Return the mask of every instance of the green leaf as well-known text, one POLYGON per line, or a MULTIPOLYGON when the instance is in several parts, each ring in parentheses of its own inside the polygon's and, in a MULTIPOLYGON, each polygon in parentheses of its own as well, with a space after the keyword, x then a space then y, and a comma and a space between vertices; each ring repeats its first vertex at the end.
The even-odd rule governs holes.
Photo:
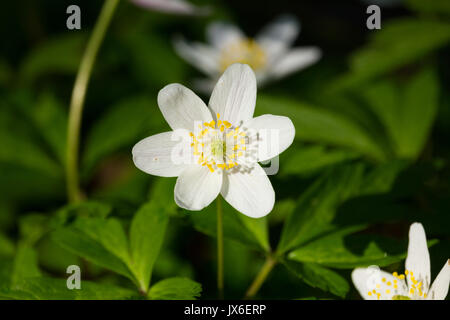
POLYGON ((11 256, 13 255, 15 250, 14 243, 7 237, 2 233, 0 231, 0 257, 6 257, 11 256))
POLYGON ((111 212, 113 208, 109 205, 101 202, 88 200, 67 205, 63 207, 57 211, 52 219, 51 223, 53 227, 63 226, 68 220, 72 221, 78 217, 87 217, 106 218, 111 212))
POLYGON ((443 21, 407 18, 402 19, 397 19, 384 24, 382 29, 375 33, 367 47, 362 49, 355 53, 351 60, 350 72, 339 79, 333 86, 333 90, 340 90, 361 85, 366 81, 370 79, 395 70, 418 60, 448 43, 450 39, 450 24, 443 21))
POLYGON ((350 288, 348 282, 342 277, 337 273, 331 270, 316 264, 310 263, 299 263, 288 261, 282 263, 294 274, 306 283, 314 288, 318 288, 322 290, 330 292, 340 297, 344 298, 348 292, 350 288))
MULTIPOLYGON (((156 196, 146 204, 141 207, 132 220, 130 228, 130 240, 129 242, 123 228, 119 221, 113 218, 106 219, 98 215, 99 211, 106 215, 100 203, 85 203, 70 209, 76 211, 76 219, 70 226, 57 229, 53 234, 53 240, 64 248, 100 266, 111 270, 127 277, 137 284, 142 292, 147 292, 151 276, 152 269, 161 247, 164 237, 170 211, 175 210, 174 206, 167 205, 163 197, 158 197, 167 187, 167 182, 161 179, 153 186, 152 194, 156 196), (92 216, 92 208, 96 215, 92 216), (81 216, 80 211, 86 213, 81 216)), ((64 225, 64 221, 68 221, 66 212, 55 225, 64 225)))
POLYGON ((138 295, 134 291, 110 285, 93 283, 85 280, 81 280, 81 289, 68 290, 66 282, 67 280, 43 277, 36 278, 25 278, 18 282, 13 289, 5 287, 0 287, 0 297, 11 299, 28 300, 28 299, 39 300, 111 300, 135 298, 138 295))
POLYGON ((399 122, 399 142, 399 156, 412 157, 416 158, 422 150, 427 140, 432 125, 434 121, 438 106, 438 83, 435 72, 430 69, 425 69, 414 77, 405 89, 403 100, 403 108, 402 117, 399 122))
POLYGON ((343 202, 358 193, 363 176, 363 166, 357 164, 338 167, 330 171, 323 176, 306 191, 303 193, 298 202, 294 213, 289 216, 283 229, 281 238, 278 249, 278 253, 283 253, 304 243, 325 232, 330 231, 333 227, 331 223, 335 215, 337 207, 343 202))
POLYGON ((43 93, 38 99, 35 106, 30 113, 30 115, 39 132, 43 137, 50 148, 52 152, 59 161, 61 165, 65 165, 66 157, 66 145, 67 123, 67 114, 62 106, 52 93, 43 93))
POLYGON ((392 142, 392 147, 399 158, 416 158, 423 148, 429 135, 430 130, 435 118, 438 106, 438 84, 435 73, 432 69, 426 68, 417 74, 405 85, 401 87, 392 82, 380 82, 369 86, 362 92, 367 100, 371 109, 375 112, 383 124, 392 142))
POLYGON ((50 177, 59 177, 62 173, 62 169, 45 151, 34 138, 35 132, 29 129, 29 124, 19 115, 14 113, 13 109, 6 106, 4 108, 0 102, 0 142, 2 147, 0 149, 0 162, 6 163, 21 167, 28 169, 35 170, 50 177))
POLYGON ((176 278, 169 278, 158 282, 151 287, 148 294, 148 297, 153 300, 194 300, 200 297, 201 292, 202 288, 200 284, 192 280, 185 278, 174 277, 176 278))
POLYGON ((125 263, 130 264, 130 258, 128 250, 128 243, 126 235, 122 226, 118 220, 114 218, 105 219, 101 218, 78 218, 73 225, 76 229, 81 231, 91 239, 102 245, 104 248, 125 263))
POLYGON ((377 160, 381 160, 385 158, 384 150, 379 147, 365 130, 361 126, 347 118, 339 114, 327 109, 310 106, 297 101, 282 97, 273 97, 262 95, 258 96, 256 112, 259 114, 274 113, 281 115, 288 116, 292 121, 296 130, 296 139, 307 142, 314 142, 334 146, 345 147, 377 160))
MULTIPOLYGON (((7 288, 9 287, 11 280, 11 275, 13 271, 13 259, 9 257, 1 256, 0 263, 0 291, 3 287, 7 288)), ((1 299, 1 294, 0 297, 1 299)))
POLYGON ((450 15, 450 2, 447 0, 430 0, 426 1, 418 0, 405 0, 405 5, 411 9, 412 9, 419 12, 420 13, 433 14, 443 14, 450 15))
POLYGON ((175 215, 178 208, 173 198, 173 194, 174 186, 175 179, 167 178, 160 178, 158 177, 152 184, 149 195, 149 202, 153 203, 157 206, 159 210, 163 211, 167 215, 172 216, 170 215, 175 215))
POLYGON ((164 238, 165 232, 168 222, 168 216, 164 210, 162 210, 158 203, 158 199, 152 199, 150 202, 142 206, 135 215, 132 221, 130 229, 130 244, 132 264, 132 269, 139 283, 140 288, 143 292, 147 292, 149 286, 153 267, 162 245, 164 238))
MULTIPOLYGON (((102 243, 106 243, 108 248, 111 248, 113 243, 120 242, 120 240, 116 240, 114 239, 112 243, 108 243, 107 240, 115 237, 116 235, 110 232, 115 230, 105 230, 101 233, 106 234, 106 238, 99 238, 98 234, 91 237, 92 233, 92 229, 85 232, 72 226, 56 229, 52 234, 52 240, 59 245, 67 250, 84 258, 93 263, 127 277, 133 281, 135 281, 134 277, 127 265, 127 262, 122 260, 115 254, 104 247, 102 243)), ((119 232, 119 238, 123 238, 123 230, 119 232)), ((122 242, 119 246, 123 248, 125 244, 122 242)), ((120 253, 123 251, 115 249, 115 251, 120 253)), ((84 223, 84 225, 89 227, 89 223, 84 223)), ((104 224, 106 229, 106 219, 104 224)))
POLYGON ((392 161, 379 165, 370 171, 366 174, 360 188, 359 195, 370 195, 384 193, 388 192, 392 187, 396 181, 396 179, 400 173, 408 167, 409 162, 404 160, 392 160, 392 161))
MULTIPOLYGON (((338 166, 327 172, 305 191, 298 200, 297 205, 294 211, 287 219, 284 226, 278 248, 278 253, 283 253, 308 242, 322 235, 335 230, 340 225, 339 219, 336 215, 338 209, 345 202, 358 196, 378 194, 389 191, 398 175, 406 166, 407 162, 400 160, 380 165, 369 171, 365 170, 365 166, 361 163, 349 164, 338 166)), ((356 226, 361 229, 365 227, 364 219, 359 219, 358 222, 349 222, 351 226, 356 226)))
POLYGON ((280 223, 284 222, 287 218, 287 217, 293 213, 296 207, 296 202, 294 199, 290 198, 285 198, 287 199, 281 199, 276 201, 273 209, 269 216, 268 214, 269 225, 280 223))
POLYGON ((292 146, 282 153, 280 160, 282 164, 280 167, 280 175, 287 175, 294 174, 299 175, 306 175, 314 173, 333 165, 357 158, 358 154, 350 151, 338 149, 331 149, 321 145, 301 145, 297 147, 292 146))
POLYGON ((34 249, 26 245, 19 245, 14 259, 13 270, 11 276, 11 287, 14 288, 19 283, 21 279, 29 277, 38 277, 42 275, 38 267, 37 255, 34 249))
POLYGON ((52 39, 45 42, 31 51, 22 63, 20 70, 20 79, 28 83, 32 82, 41 75, 52 73, 75 74, 80 62, 83 48, 85 44, 85 36, 81 33, 66 33, 66 34, 52 39))
MULTIPOLYGON (((222 200, 224 237, 230 239, 259 250, 268 251, 270 250, 268 238, 267 221, 265 217, 257 219, 247 217, 230 206, 226 201, 222 200)), ((217 215, 216 211, 217 201, 201 211, 188 213, 195 228, 199 231, 215 238, 217 230, 217 215)))
POLYGON ((371 234, 348 235, 360 229, 357 227, 350 227, 320 238, 309 243, 289 253, 288 258, 300 262, 314 263, 329 267, 338 268, 348 268, 363 267, 372 265, 385 266, 401 260, 405 258, 407 245, 405 242, 371 234))
POLYGON ((48 220, 49 220, 48 216, 41 214, 28 214, 28 215, 21 217, 19 221, 19 230, 21 238, 21 241, 30 245, 33 245, 49 230, 48 225, 48 220))

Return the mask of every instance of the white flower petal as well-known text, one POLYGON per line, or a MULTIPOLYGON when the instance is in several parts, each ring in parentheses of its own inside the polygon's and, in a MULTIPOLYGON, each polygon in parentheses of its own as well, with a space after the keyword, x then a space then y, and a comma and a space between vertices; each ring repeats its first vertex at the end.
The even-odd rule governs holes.
POLYGON ((205 7, 198 7, 193 5, 186 1, 182 0, 130 0, 135 4, 141 7, 152 10, 157 11, 168 13, 180 14, 195 15, 202 15, 207 14, 210 10, 205 7))
POLYGON ((160 109, 165 119, 173 130, 180 129, 185 129, 193 131, 196 121, 204 122, 208 122, 212 120, 211 113, 203 101, 193 92, 189 89, 179 84, 170 84, 159 91, 158 98, 157 98, 160 109))
POLYGON ((297 37, 300 30, 300 25, 298 21, 294 16, 288 15, 283 15, 268 25, 260 32, 256 38, 259 45, 263 48, 267 55, 270 63, 286 51, 288 47, 290 47, 297 37))
POLYGON ((435 279, 427 296, 427 299, 436 300, 444 300, 446 297, 448 293, 450 282, 450 260, 447 260, 444 266, 441 270, 438 275, 435 279))
POLYGON ((295 134, 295 129, 293 124, 289 117, 266 114, 252 119, 242 124, 243 130, 248 130, 249 134, 250 144, 252 144, 253 140, 257 140, 258 156, 257 161, 264 161, 275 157, 289 147, 293 142, 295 134))
POLYGON ((188 150, 188 142, 184 142, 171 131, 158 134, 148 137, 138 142, 132 149, 133 161, 137 168, 149 174, 165 177, 174 177, 180 175, 189 165, 177 160, 182 159, 184 150, 188 150))
POLYGON ((291 50, 274 63, 268 71, 271 77, 276 78, 280 78, 285 76, 296 71, 303 69, 313 64, 318 61, 321 57, 321 50, 316 47, 303 47, 299 48, 295 48, 291 50))
POLYGON ((224 179, 221 193, 225 200, 237 210, 246 215, 253 218, 260 218, 270 213, 273 208, 275 200, 275 193, 269 179, 264 171, 259 164, 255 164, 253 168, 246 170, 242 168, 238 168, 224 173, 224 179))
POLYGON ((210 24, 207 28, 207 34, 208 42, 216 48, 221 49, 230 45, 230 44, 238 42, 246 38, 245 36, 239 28, 234 25, 228 23, 222 22, 215 22, 210 24))
POLYGON ((405 264, 405 268, 410 273, 406 276, 407 278, 409 288, 413 283, 411 276, 411 272, 413 273, 413 277, 419 282, 422 282, 422 291, 427 292, 430 285, 430 261, 426 238, 425 231, 421 223, 414 223, 410 226, 409 235, 409 242, 407 256, 405 264))
POLYGON ((212 76, 216 76, 220 72, 219 63, 219 56, 220 52, 216 49, 200 43, 189 43, 181 37, 174 38, 174 47, 178 55, 206 74, 212 76))
POLYGON ((367 268, 358 268, 354 269, 351 276, 354 284, 361 296, 366 300, 391 300, 395 295, 408 296, 407 286, 404 280, 397 279, 393 275, 381 270, 376 266, 371 266, 367 268))
POLYGON ((251 68, 248 65, 236 63, 227 68, 218 81, 213 91, 209 102, 209 106, 213 112, 214 115, 218 113, 220 114, 222 120, 226 120, 236 126, 240 124, 241 121, 245 121, 251 119, 254 113, 256 98, 256 80, 255 75, 251 68))
POLYGON ((220 170, 212 172, 205 166, 193 165, 181 173, 176 182, 174 194, 177 205, 185 209, 195 211, 201 210, 210 204, 218 195, 221 189, 223 176, 222 172, 220 170))

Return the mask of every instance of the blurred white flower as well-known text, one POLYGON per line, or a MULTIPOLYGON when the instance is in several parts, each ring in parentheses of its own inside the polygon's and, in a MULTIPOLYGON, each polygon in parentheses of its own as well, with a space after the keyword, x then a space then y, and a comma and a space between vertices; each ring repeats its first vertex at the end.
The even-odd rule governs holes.
POLYGON ((132 151, 134 164, 141 170, 150 174, 165 177, 177 177, 174 193, 175 202, 181 207, 190 210, 201 210, 210 204, 220 193, 235 209, 248 216, 256 218, 267 215, 272 209, 275 201, 275 194, 270 181, 265 172, 258 162, 273 158, 286 149, 294 139, 295 129, 290 119, 282 116, 264 115, 253 118, 256 98, 256 79, 254 73, 248 65, 233 64, 224 73, 213 90, 208 106, 189 89, 179 84, 171 84, 163 88, 158 95, 158 105, 164 117, 173 131, 162 133, 145 138, 136 144, 132 151))
POLYGON ((193 5, 189 2, 184 0, 130 0, 136 5, 150 10, 168 13, 190 15, 203 15, 209 13, 209 9, 205 7, 198 7, 193 5))
POLYGON ((379 270, 379 267, 359 268, 355 269, 352 273, 352 279, 355 286, 363 298, 367 300, 444 300, 448 293, 450 278, 450 260, 446 261, 430 288, 430 261, 425 232, 421 223, 413 223, 410 228, 409 233, 409 243, 407 256, 405 264, 405 274, 399 274, 395 272, 392 274, 379 270))
POLYGON ((320 49, 316 47, 310 47, 290 48, 297 37, 300 30, 299 22, 292 16, 285 15, 280 17, 266 27, 253 39, 246 37, 238 27, 227 23, 217 22, 210 24, 207 29, 207 37, 209 44, 195 43, 189 43, 179 36, 174 42, 175 49, 180 56, 207 75, 210 79, 204 79, 197 83, 202 91, 211 91, 216 80, 227 67, 234 63, 244 63, 250 65, 256 74, 258 85, 261 85, 307 67, 320 59, 321 55, 320 49))

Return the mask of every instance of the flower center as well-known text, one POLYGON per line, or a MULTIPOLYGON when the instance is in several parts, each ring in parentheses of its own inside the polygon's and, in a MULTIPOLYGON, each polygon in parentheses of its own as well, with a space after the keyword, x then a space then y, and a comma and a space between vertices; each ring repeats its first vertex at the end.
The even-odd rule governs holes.
POLYGON ((222 158, 226 153, 226 144, 221 138, 212 140, 211 145, 211 154, 215 157, 222 158))
POLYGON ((212 172, 219 169, 224 170, 230 169, 238 165, 239 159, 244 157, 244 153, 247 148, 247 144, 246 133, 238 127, 233 127, 231 123, 224 120, 220 120, 220 114, 217 114, 217 123, 213 120, 210 122, 206 122, 198 126, 196 133, 190 132, 191 140, 192 138, 191 146, 193 149, 193 154, 196 158, 196 163, 206 166, 212 172))
POLYGON ((238 63, 247 64, 255 71, 262 69, 266 64, 267 59, 266 54, 259 44, 255 40, 251 39, 246 39, 238 41, 232 43, 223 49, 221 54, 220 61, 220 65, 222 72, 226 70, 227 67, 234 63, 238 63))
POLYGON ((412 297, 421 297, 426 298, 427 294, 422 291, 422 281, 417 281, 414 276, 413 272, 405 269, 405 274, 398 274, 396 271, 392 274, 395 279, 391 281, 383 277, 380 281, 376 281, 375 285, 376 289, 371 290, 366 293, 370 296, 375 295, 379 300, 383 293, 388 294, 394 293, 394 296, 392 296, 392 300, 411 300, 412 297), (400 282, 396 279, 403 280, 409 276, 412 284, 408 291, 407 291, 407 287, 399 288, 403 282, 400 282), (408 296, 395 293, 406 292, 408 292, 408 296))

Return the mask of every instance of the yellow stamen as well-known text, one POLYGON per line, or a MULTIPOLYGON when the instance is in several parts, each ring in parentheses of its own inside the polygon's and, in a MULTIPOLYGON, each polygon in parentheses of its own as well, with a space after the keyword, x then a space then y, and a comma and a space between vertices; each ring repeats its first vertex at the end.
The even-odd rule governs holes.
POLYGON ((262 47, 253 39, 245 39, 236 41, 227 46, 222 50, 219 62, 223 72, 229 66, 234 63, 239 63, 248 64, 254 71, 261 69, 266 65, 267 59, 266 54, 262 47))

